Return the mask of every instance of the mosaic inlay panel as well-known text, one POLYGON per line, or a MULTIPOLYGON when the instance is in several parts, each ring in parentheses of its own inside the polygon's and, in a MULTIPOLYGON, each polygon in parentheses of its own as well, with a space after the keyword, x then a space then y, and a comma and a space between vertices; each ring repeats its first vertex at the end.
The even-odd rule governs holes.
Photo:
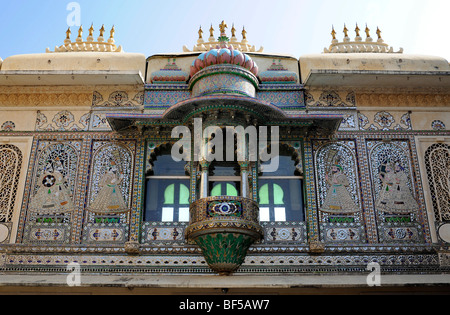
POLYGON ((412 168, 410 154, 410 145, 408 140, 389 141, 388 142, 367 140, 367 147, 369 158, 375 209, 378 223, 379 237, 380 242, 424 242, 423 228, 418 219, 423 216, 418 190, 414 183, 417 180, 412 168))

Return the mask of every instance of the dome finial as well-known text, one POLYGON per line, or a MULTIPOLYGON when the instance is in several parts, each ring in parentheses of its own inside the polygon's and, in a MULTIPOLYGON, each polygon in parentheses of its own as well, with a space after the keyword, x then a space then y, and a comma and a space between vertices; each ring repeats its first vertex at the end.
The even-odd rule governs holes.
POLYGON ((76 40, 78 42, 82 42, 83 40, 82 41, 83 28, 81 24, 80 27, 78 31, 78 36, 76 40))
POLYGON ((383 41, 381 35, 381 31, 377 26, 377 31, 376 32, 378 37, 378 41, 383 41))
POLYGON ((243 28, 242 34, 243 38, 243 41, 248 39, 246 37, 247 31, 245 29, 245 25, 243 28))
POLYGON ((66 32, 66 39, 64 40, 64 44, 67 45, 69 45, 71 42, 70 35, 71 37, 71 32, 70 27, 69 27, 66 32))
POLYGON ((94 30, 93 23, 92 23, 90 28, 89 29, 89 34, 87 38, 87 42, 93 42, 94 39, 93 34, 94 30))
POLYGON ((370 38, 370 30, 367 25, 367 24, 366 22, 365 34, 366 32, 366 37, 369 38, 370 38))
POLYGON ((210 38, 213 38, 214 40, 214 29, 212 25, 212 23, 209 32, 210 30, 210 38))
POLYGON ((222 21, 222 22, 219 26, 221 32, 221 36, 227 35, 225 33, 225 29, 229 27, 228 26, 225 22, 226 21, 222 21))
POLYGON ((331 33, 333 41, 334 40, 336 40, 336 32, 334 28, 334 25, 332 25, 332 32, 331 33))
POLYGON ((345 24, 344 23, 344 27, 343 31, 346 38, 348 37, 348 30, 345 24))

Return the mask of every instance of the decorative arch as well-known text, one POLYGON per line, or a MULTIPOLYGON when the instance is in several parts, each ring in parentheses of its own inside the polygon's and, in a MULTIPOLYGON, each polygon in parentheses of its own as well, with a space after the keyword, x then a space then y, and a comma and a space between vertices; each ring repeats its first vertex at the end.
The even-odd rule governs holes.
MULTIPOLYGON (((317 193, 318 197, 318 207, 323 217, 325 217, 329 214, 354 214, 360 212, 361 208, 359 182, 357 163, 356 157, 354 151, 354 141, 348 141, 346 142, 334 142, 321 145, 317 150, 315 156, 317 193)), ((359 215, 355 217, 359 220, 359 215)))
POLYGON ((379 213, 402 214, 414 214, 419 210, 419 206, 416 200, 417 198, 413 182, 413 176, 408 144, 406 141, 391 141, 389 142, 381 142, 374 145, 369 152, 369 160, 372 179, 372 186, 376 209, 379 213), (391 209, 389 202, 398 203, 401 200, 390 200, 394 198, 399 199, 400 197, 405 204, 405 209, 391 209), (401 183, 395 187, 389 185, 390 177, 394 176, 394 172, 398 182, 401 178, 401 183), (391 193, 393 189, 402 190, 404 196, 398 197, 391 193))
POLYGON ((74 209, 74 198, 77 176, 77 171, 79 156, 78 150, 72 144, 61 142, 47 144, 38 155, 37 162, 33 178, 34 178, 29 206, 29 211, 40 214, 63 214, 72 212, 74 209))
MULTIPOLYGON (((115 192, 118 196, 120 195, 123 200, 125 205, 120 208, 125 208, 130 209, 132 190, 133 166, 133 154, 127 146, 120 143, 107 143, 99 147, 94 154, 91 167, 91 178, 89 187, 88 208, 100 197, 102 186, 102 181, 107 177, 111 170, 113 170, 116 177, 116 182, 120 182, 115 189, 119 188, 119 191, 115 192)), ((126 210, 122 209, 120 212, 127 212, 126 210)))

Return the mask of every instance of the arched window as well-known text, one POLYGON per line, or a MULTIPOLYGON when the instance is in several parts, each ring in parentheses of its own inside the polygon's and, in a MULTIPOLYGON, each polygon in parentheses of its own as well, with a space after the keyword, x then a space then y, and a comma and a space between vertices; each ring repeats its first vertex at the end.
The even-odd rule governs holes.
POLYGON ((258 180, 259 186, 260 221, 264 222, 271 221, 283 222, 288 221, 304 221, 303 183, 303 177, 301 176, 297 167, 298 162, 292 150, 286 146, 281 146, 279 156, 279 168, 274 172, 266 173, 262 173, 258 180))
POLYGON ((241 179, 240 174, 240 168, 238 163, 234 161, 227 161, 221 162, 213 161, 209 168, 210 172, 209 187, 209 196, 240 196, 240 183, 241 179))
POLYGON ((152 169, 147 172, 146 183, 146 195, 145 204, 144 221, 151 222, 189 222, 189 214, 190 180, 186 173, 185 168, 186 162, 182 161, 178 162, 174 161, 171 154, 171 145, 164 145, 155 150, 156 155, 151 158, 152 169))

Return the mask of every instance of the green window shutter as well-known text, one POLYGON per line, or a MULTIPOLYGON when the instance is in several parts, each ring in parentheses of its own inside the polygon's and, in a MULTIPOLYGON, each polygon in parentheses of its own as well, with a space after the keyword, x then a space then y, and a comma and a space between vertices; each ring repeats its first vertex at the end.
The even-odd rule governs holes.
POLYGON ((175 198, 174 197, 175 188, 175 184, 171 184, 165 189, 164 196, 164 205, 173 205, 174 203, 175 198))
POLYGON ((273 190, 274 204, 277 205, 284 205, 284 200, 283 202, 284 196, 284 192, 282 188, 282 187, 277 184, 273 184, 273 190))
POLYGON ((180 205, 189 205, 189 190, 187 186, 183 184, 180 184, 179 202, 180 205))
POLYGON ((211 191, 211 196, 220 196, 221 194, 221 190, 222 184, 217 184, 211 191))
POLYGON ((262 205, 268 205, 269 203, 269 188, 268 190, 269 185, 267 184, 265 184, 260 188, 259 193, 259 204, 262 205))

